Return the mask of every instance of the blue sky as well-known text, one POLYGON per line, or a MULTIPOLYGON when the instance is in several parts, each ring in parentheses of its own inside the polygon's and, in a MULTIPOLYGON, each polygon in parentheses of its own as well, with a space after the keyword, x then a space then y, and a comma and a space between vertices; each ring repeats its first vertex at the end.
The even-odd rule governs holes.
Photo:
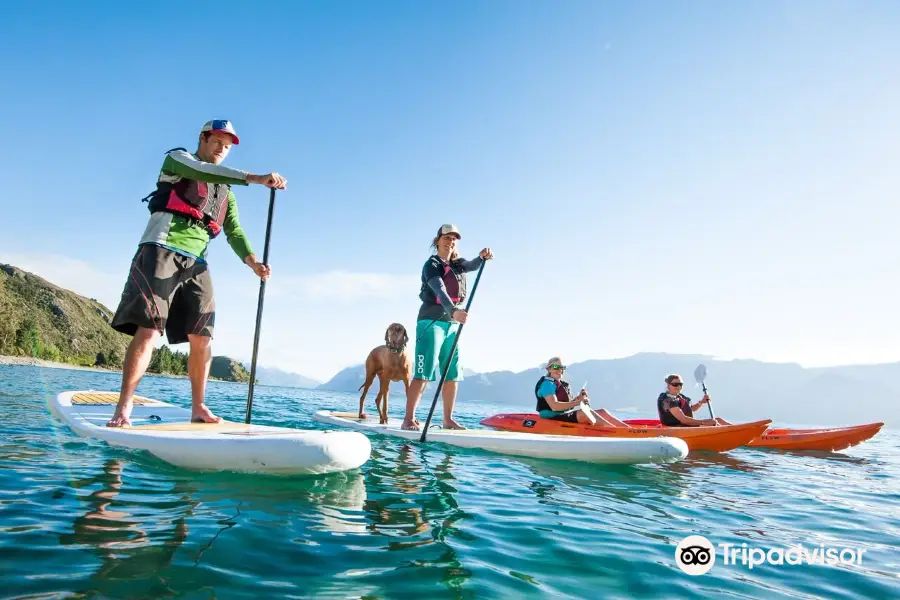
MULTIPOLYGON (((497 256, 485 270, 461 344, 464 366, 479 371, 528 368, 559 352, 569 361, 625 356, 640 351, 690 352, 816 365, 896 361, 900 356, 895 276, 900 178, 900 76, 900 5, 890 2, 621 3, 492 1, 488 2, 415 2, 151 3, 113 7, 107 3, 0 3, 2 165, 0 258, 114 307, 148 214, 140 199, 153 188, 164 150, 194 146, 198 129, 209 118, 229 118, 242 138, 225 163, 258 173, 277 169, 290 183, 277 197, 259 362, 325 380, 344 367, 362 362, 393 320, 414 329, 419 273, 434 232, 443 221, 459 225, 465 257, 489 245, 497 256)), ((218 306, 214 353, 250 358, 259 283, 222 240, 214 240, 210 255, 218 306)), ((268 189, 237 188, 241 221, 262 256, 268 189)))

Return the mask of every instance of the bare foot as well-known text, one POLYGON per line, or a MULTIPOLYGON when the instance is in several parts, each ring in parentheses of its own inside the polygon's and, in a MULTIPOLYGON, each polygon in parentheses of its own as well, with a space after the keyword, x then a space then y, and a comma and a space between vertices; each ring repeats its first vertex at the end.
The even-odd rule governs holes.
POLYGON ((411 422, 405 419, 401 425, 401 429, 405 430, 409 430, 418 431, 419 429, 419 424, 416 422, 411 422))
POLYGON ((118 427, 131 426, 130 415, 133 407, 133 403, 129 401, 124 407, 117 406, 113 416, 106 424, 107 427, 118 427))
POLYGON ((443 427, 445 429, 466 430, 464 429, 468 429, 452 419, 448 420, 444 420, 443 427))
POLYGON ((204 403, 199 406, 193 408, 191 421, 194 422, 217 423, 221 421, 221 417, 214 415, 204 403))
POLYGON ((131 422, 129 417, 124 415, 115 414, 106 425, 108 427, 118 427, 131 426, 131 422))
POLYGON ((367 416, 365 412, 360 412, 358 416, 358 419, 367 419, 367 416))

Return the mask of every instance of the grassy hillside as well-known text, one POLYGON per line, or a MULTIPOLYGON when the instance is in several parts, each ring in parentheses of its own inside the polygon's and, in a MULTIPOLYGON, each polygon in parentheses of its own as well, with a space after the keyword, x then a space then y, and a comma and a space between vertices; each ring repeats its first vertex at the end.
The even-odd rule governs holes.
MULTIPOLYGON (((47 280, 11 265, 0 263, 0 355, 27 356, 75 365, 120 369, 131 337, 116 331, 108 325, 114 313, 95 299, 84 297, 55 285, 47 280)), ((166 345, 155 350, 147 372, 174 375, 187 375, 187 352, 173 352, 166 345)), ((215 357, 210 372, 210 378, 234 381, 249 381, 249 372, 239 363, 227 357, 215 357)))
POLYGON ((115 331, 108 325, 114 313, 96 300, 83 297, 55 285, 37 276, 10 265, 0 264, 0 353, 8 355, 29 356, 86 366, 98 366, 121 367, 122 362, 130 337, 115 331))

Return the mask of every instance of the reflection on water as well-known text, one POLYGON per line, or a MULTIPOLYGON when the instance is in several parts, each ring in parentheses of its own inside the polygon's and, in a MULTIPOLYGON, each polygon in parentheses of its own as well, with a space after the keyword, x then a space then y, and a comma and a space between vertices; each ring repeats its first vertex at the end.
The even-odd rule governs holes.
POLYGON ((406 444, 373 452, 373 468, 366 474, 356 471, 315 478, 288 478, 219 473, 196 473, 175 469, 150 457, 108 458, 97 473, 76 477, 69 482, 80 508, 68 531, 58 535, 61 546, 87 550, 100 561, 80 590, 118 597, 135 593, 120 587, 130 580, 142 580, 141 594, 167 595, 200 589, 204 585, 168 585, 174 574, 215 560, 217 545, 232 546, 244 527, 259 527, 260 520, 277 525, 288 539, 301 514, 297 542, 313 536, 316 531, 329 536, 377 536, 384 539, 379 548, 405 557, 387 571, 404 578, 411 568, 428 578, 433 570, 440 571, 440 581, 449 589, 459 589, 471 575, 458 556, 452 540, 466 537, 456 526, 468 514, 459 507, 454 471, 454 455, 406 444), (191 520, 201 519, 203 526, 189 536, 191 520), (143 471, 123 473, 130 461, 143 471), (181 565, 171 564, 181 547, 181 565))
POLYGON ((369 522, 368 530, 374 534, 398 539, 389 539, 382 549, 394 552, 427 547, 437 547, 438 554, 432 558, 413 560, 405 567, 438 568, 442 571, 442 581, 452 588, 459 587, 471 574, 462 565, 448 539, 459 534, 453 526, 467 515, 460 508, 454 494, 453 454, 441 452, 435 453, 441 458, 432 464, 425 456, 430 453, 415 445, 404 443, 393 452, 383 451, 373 453, 374 467, 368 472, 372 498, 366 501, 365 508, 369 522))
MULTIPOLYGON (((113 554, 112 550, 118 547, 123 549, 132 546, 142 546, 149 543, 146 532, 136 527, 138 521, 128 518, 132 515, 124 510, 115 510, 111 508, 117 497, 122 486, 122 461, 118 459, 110 459, 104 462, 102 470, 98 475, 74 480, 69 483, 73 489, 81 489, 100 483, 99 488, 87 495, 78 498, 88 507, 86 513, 77 517, 73 525, 73 533, 60 536, 60 544, 84 544, 93 545, 107 555, 113 554)), ((117 504, 122 508, 122 503, 117 504)))
POLYGON ((758 447, 753 448, 753 450, 764 454, 775 455, 805 457, 826 461, 835 461, 858 465, 864 465, 872 461, 870 459, 848 455, 841 451, 805 450, 798 450, 758 447))
POLYGON ((362 515, 367 495, 365 479, 362 473, 357 470, 343 473, 333 473, 325 476, 295 478, 289 477, 223 473, 195 474, 191 480, 192 487, 199 489, 198 499, 206 503, 223 504, 232 503, 235 498, 240 498, 239 508, 244 512, 260 513, 279 520, 286 520, 299 510, 311 510, 312 528, 336 534, 365 532, 365 523, 362 515))
POLYGON ((90 546, 93 554, 100 558, 100 565, 90 578, 94 584, 105 587, 117 581, 122 582, 134 579, 153 578, 157 572, 171 563, 176 551, 186 540, 188 531, 186 520, 196 503, 186 498, 167 502, 165 507, 150 507, 140 502, 140 498, 124 499, 120 497, 123 491, 123 461, 116 457, 104 462, 99 474, 70 481, 70 486, 76 490, 86 489, 96 485, 97 489, 84 496, 76 496, 86 510, 74 519, 71 532, 59 535, 59 543, 63 546, 90 546), (146 521, 152 521, 153 533, 149 533, 146 521), (143 518, 138 512, 151 514, 143 518))
POLYGON ((533 485, 545 495, 556 487, 552 482, 564 483, 568 488, 589 490, 593 493, 607 494, 621 501, 630 501, 637 496, 659 494, 676 494, 684 485, 683 479, 678 476, 678 472, 669 468, 672 465, 600 465, 574 461, 545 460, 519 457, 518 461, 528 466, 529 470, 546 482, 535 481, 533 485))
POLYGON ((682 461, 669 465, 672 472, 679 473, 687 473, 695 471, 699 468, 710 467, 722 467, 746 473, 753 473, 758 472, 763 468, 761 465, 752 463, 733 454, 725 453, 703 451, 691 453, 682 461))

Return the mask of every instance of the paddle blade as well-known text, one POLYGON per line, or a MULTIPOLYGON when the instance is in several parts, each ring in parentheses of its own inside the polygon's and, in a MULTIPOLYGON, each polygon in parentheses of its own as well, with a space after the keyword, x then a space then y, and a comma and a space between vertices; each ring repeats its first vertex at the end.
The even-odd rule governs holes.
POLYGON ((585 414, 592 424, 596 424, 596 418, 593 414, 590 408, 586 404, 581 404, 579 408, 585 414))
POLYGON ((707 370, 704 364, 700 364, 696 369, 694 373, 695 380, 699 383, 704 383, 707 375, 707 370))

